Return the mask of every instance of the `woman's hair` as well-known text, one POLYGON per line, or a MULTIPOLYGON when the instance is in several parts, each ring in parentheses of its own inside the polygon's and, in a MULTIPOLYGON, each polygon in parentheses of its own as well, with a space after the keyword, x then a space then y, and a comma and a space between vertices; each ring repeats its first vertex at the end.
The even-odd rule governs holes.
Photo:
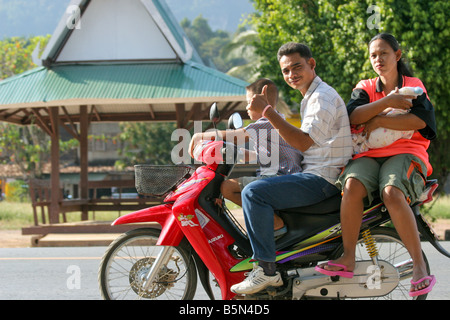
MULTIPOLYGON (((383 40, 388 43, 395 52, 400 49, 400 46, 398 42, 393 35, 386 33, 380 33, 371 39, 368 46, 370 47, 371 44, 376 40, 383 40)), ((397 65, 397 69, 399 73, 405 76, 412 77, 413 75, 411 71, 407 66, 403 60, 403 58, 402 58, 398 61, 397 65)))

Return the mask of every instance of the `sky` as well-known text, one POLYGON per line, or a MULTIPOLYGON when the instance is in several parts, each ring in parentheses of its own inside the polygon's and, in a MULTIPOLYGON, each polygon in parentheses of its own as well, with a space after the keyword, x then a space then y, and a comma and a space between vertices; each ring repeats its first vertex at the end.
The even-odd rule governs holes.
MULTIPOLYGON (((71 0, 0 0, 0 38, 18 36, 32 36, 52 34, 60 19, 64 14, 71 0)), ((179 22, 186 17, 191 21, 201 14, 206 19, 213 30, 219 29, 234 32, 242 21, 242 17, 253 11, 253 6, 250 0, 165 0, 179 22)))

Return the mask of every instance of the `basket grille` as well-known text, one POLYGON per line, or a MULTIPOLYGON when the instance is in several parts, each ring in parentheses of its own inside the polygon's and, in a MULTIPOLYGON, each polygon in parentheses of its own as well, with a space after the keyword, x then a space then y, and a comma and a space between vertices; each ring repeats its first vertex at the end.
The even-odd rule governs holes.
POLYGON ((149 196, 155 196, 160 197, 166 195, 182 182, 193 169, 186 166, 164 165, 135 165, 135 185, 139 194, 149 196))

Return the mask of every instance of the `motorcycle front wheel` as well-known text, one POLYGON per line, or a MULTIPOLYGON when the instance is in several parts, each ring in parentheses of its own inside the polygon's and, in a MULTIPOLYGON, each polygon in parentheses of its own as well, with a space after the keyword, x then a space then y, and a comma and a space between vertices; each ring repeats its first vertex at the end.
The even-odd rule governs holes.
POLYGON ((197 276, 195 264, 187 245, 182 242, 178 247, 172 247, 171 254, 167 264, 163 264, 157 274, 155 281, 145 288, 145 278, 163 247, 156 245, 161 230, 143 228, 129 231, 120 236, 110 244, 102 259, 99 270, 98 277, 101 294, 105 300, 137 300, 141 299, 164 300, 190 300, 194 297, 197 284, 197 276))

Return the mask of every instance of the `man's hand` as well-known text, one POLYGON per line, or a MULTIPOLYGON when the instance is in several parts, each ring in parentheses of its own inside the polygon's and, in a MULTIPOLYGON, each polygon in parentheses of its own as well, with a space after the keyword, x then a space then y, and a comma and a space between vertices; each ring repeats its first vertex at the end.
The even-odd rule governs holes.
POLYGON ((190 142, 189 149, 189 153, 192 158, 194 158, 193 153, 193 151, 196 145, 201 141, 203 137, 202 133, 195 133, 190 142))
POLYGON ((261 94, 256 94, 254 95, 246 109, 255 112, 261 113, 263 112, 265 107, 270 104, 267 97, 267 93, 268 85, 265 85, 262 90, 261 94))

